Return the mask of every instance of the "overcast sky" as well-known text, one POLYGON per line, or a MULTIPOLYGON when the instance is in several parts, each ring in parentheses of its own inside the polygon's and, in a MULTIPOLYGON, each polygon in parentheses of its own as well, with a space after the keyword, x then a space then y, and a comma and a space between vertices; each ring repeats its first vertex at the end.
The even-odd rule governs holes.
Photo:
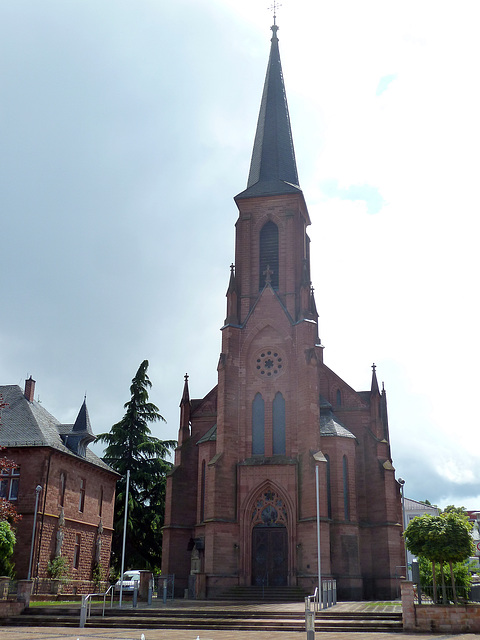
MULTIPOLYGON (((191 397, 203 397, 215 384, 230 265, 234 258, 235 195, 245 188, 270 44, 272 15, 265 0, 0 0, 0 201, 1 243, 0 384, 22 384, 30 374, 37 381, 36 396, 62 422, 74 422, 85 393, 94 432, 106 431, 123 416, 132 378, 143 359, 150 360, 151 397, 168 422, 152 429, 159 438, 176 438, 184 373, 189 372, 191 397)), ((480 95, 478 77, 480 7, 477 0, 433 1, 284 0, 277 14, 278 34, 300 180, 312 221, 312 271, 326 364, 358 391, 370 388, 372 361, 387 391, 393 462, 410 498, 480 510, 479 365, 479 255, 480 95)))

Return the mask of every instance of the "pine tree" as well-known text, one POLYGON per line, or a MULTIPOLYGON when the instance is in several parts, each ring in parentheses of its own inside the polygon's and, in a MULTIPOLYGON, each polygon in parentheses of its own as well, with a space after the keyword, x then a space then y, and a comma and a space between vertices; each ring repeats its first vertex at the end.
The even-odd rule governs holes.
POLYGON ((126 412, 122 420, 113 426, 109 432, 99 435, 98 440, 106 444, 103 460, 122 476, 117 483, 112 551, 112 562, 117 571, 120 567, 123 535, 127 469, 130 470, 129 498, 126 543, 125 568, 159 570, 161 559, 161 528, 164 516, 166 475, 172 466, 166 458, 176 445, 176 441, 172 440, 163 441, 151 436, 149 423, 160 421, 165 422, 157 407, 148 401, 148 390, 152 386, 147 374, 148 361, 144 360, 140 366, 130 386, 131 398, 124 406, 126 412))

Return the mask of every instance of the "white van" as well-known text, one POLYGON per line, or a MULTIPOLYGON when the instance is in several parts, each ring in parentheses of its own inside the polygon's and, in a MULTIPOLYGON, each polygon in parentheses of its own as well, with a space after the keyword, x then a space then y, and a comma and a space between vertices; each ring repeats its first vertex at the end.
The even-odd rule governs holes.
MULTIPOLYGON (((140 570, 131 570, 129 571, 125 571, 123 575, 123 584, 122 591, 133 591, 135 586, 135 581, 137 581, 137 587, 139 586, 140 578, 140 570)), ((115 585, 115 591, 120 591, 121 581, 122 580, 118 580, 115 585)))

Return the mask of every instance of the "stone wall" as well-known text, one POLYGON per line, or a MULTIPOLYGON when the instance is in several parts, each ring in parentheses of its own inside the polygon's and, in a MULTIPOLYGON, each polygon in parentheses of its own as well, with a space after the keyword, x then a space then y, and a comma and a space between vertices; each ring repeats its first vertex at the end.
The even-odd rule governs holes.
POLYGON ((404 630, 409 631, 435 633, 480 633, 480 605, 470 604, 459 606, 450 605, 446 606, 425 604, 419 605, 414 604, 414 590, 412 582, 403 582, 401 585, 402 599, 403 621, 404 630))

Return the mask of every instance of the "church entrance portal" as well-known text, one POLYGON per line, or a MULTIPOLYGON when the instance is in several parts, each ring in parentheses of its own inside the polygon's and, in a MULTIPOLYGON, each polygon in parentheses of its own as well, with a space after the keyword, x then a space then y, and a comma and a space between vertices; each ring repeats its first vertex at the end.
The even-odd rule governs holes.
POLYGON ((272 527, 264 526, 255 526, 252 532, 252 584, 258 586, 287 586, 288 558, 287 533, 285 526, 276 526, 272 527))

